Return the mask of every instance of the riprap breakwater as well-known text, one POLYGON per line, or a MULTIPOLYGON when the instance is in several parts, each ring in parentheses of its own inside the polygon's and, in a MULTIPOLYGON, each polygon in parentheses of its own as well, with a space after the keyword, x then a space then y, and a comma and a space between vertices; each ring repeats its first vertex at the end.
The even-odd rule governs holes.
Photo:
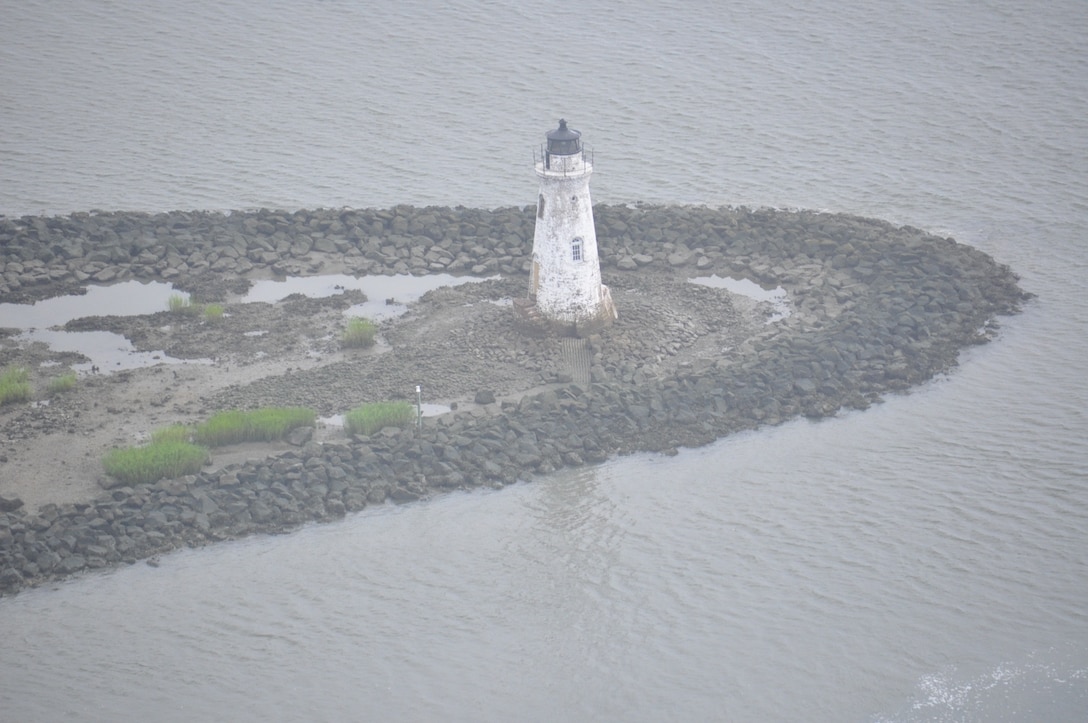
MULTIPOLYGON (((607 284, 635 275, 656 275, 682 285, 688 277, 716 274, 782 286, 788 291, 792 313, 727 351, 673 367, 665 375, 640 371, 653 366, 629 327, 595 337, 591 384, 561 383, 515 402, 443 416, 417 429, 389 430, 371 437, 306 444, 269 458, 141 487, 109 489, 91 504, 49 505, 32 512, 9 500, 0 511, 0 593, 188 546, 255 533, 284 531, 309 521, 338 518, 371 504, 417 500, 436 491, 505 485, 566 466, 596 463, 618 454, 704 444, 732 433, 805 415, 822 418, 845 408, 864 408, 885 394, 905 390, 953 367, 961 348, 991 339, 997 316, 1015 312, 1026 297, 1011 271, 976 249, 912 228, 844 215, 751 209, 659 206, 597 206, 594 213, 607 284)), ((0 302, 35 300, 81 286, 133 279, 167 280, 198 294, 257 271, 306 276, 333 267, 353 274, 442 273, 525 275, 531 250, 534 208, 482 209, 397 207, 390 209, 234 212, 98 213, 0 220, 0 302)))

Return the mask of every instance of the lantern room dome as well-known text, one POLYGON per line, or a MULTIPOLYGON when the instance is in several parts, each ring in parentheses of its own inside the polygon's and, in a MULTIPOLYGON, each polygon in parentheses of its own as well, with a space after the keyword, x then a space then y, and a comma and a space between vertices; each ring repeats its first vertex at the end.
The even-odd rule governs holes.
POLYGON ((558 155, 573 155, 581 152, 580 132, 569 128, 565 119, 560 119, 558 129, 546 133, 547 141, 547 150, 549 154, 558 155))

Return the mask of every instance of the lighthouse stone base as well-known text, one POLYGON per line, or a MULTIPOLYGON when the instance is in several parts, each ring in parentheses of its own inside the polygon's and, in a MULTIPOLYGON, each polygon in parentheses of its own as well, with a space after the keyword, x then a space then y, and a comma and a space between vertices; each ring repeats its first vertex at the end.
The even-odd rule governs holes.
POLYGON ((584 337, 597 333, 613 324, 618 316, 608 287, 602 284, 600 288, 601 298, 595 313, 581 315, 573 319, 562 319, 550 318, 543 315, 532 298, 513 299, 512 304, 515 326, 520 332, 533 336, 543 337, 549 336, 584 337))

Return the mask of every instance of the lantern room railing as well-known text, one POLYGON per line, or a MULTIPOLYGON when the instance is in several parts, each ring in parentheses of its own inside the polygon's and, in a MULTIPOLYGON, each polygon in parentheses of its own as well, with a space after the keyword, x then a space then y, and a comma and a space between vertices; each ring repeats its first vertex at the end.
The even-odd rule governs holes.
POLYGON ((544 172, 559 175, 580 175, 594 168, 593 150, 583 147, 578 153, 567 155, 549 154, 546 144, 542 144, 539 148, 534 150, 534 167, 541 167, 544 172), (573 168, 566 168, 567 164, 555 163, 551 159, 569 159, 578 157, 582 163, 576 163, 573 168))

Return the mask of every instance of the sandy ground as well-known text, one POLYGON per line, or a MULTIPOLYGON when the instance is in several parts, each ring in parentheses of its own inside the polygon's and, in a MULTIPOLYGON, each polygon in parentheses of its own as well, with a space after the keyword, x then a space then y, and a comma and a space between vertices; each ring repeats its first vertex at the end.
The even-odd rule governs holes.
MULTIPOLYGON (((288 366, 314 366, 314 361, 304 358, 280 359, 246 365, 214 364, 171 364, 110 374, 83 374, 74 391, 17 408, 5 407, 0 414, 0 426, 3 430, 2 456, 7 458, 0 465, 0 497, 18 497, 32 510, 45 503, 88 502, 103 492, 100 482, 104 479, 101 458, 110 448, 128 446, 146 441, 151 430, 176 423, 196 423, 204 419, 202 399, 215 390, 284 371, 288 366)), ((247 449, 228 449, 212 458, 217 467, 250 456, 264 456, 275 448, 269 445, 252 445, 247 449)))

